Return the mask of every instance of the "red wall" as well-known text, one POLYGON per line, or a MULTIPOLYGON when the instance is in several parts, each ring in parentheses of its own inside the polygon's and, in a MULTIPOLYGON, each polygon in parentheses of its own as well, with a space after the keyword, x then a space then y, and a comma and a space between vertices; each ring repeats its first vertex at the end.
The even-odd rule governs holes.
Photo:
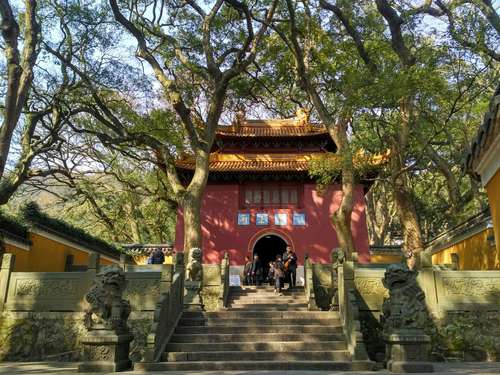
MULTIPOLYGON (((237 184, 208 184, 205 190, 205 195, 201 210, 203 239, 204 263, 219 263, 225 251, 229 253, 232 266, 244 264, 244 256, 251 253, 255 242, 263 235, 275 233, 284 238, 295 250, 299 259, 299 264, 303 264, 304 256, 307 252, 314 263, 325 263, 330 261, 329 256, 331 250, 338 246, 337 236, 330 219, 331 214, 337 209, 341 195, 340 185, 334 185, 321 195, 316 190, 314 184, 304 184, 303 208, 291 209, 239 209, 239 188, 237 184), (292 212, 305 213, 306 221, 306 226, 291 226, 292 212), (257 212, 268 212, 270 225, 266 226, 255 226, 255 216, 257 212), (237 212, 249 212, 251 216, 251 224, 247 226, 237 226, 237 212), (274 226, 274 213, 288 213, 288 226, 274 226)), ((363 190, 362 186, 356 186, 354 198, 354 207, 352 215, 352 229, 356 248, 359 255, 359 261, 363 263, 369 262, 369 250, 363 190)), ((183 222, 182 211, 179 211, 176 229, 176 238, 175 247, 176 251, 183 251, 183 222)))

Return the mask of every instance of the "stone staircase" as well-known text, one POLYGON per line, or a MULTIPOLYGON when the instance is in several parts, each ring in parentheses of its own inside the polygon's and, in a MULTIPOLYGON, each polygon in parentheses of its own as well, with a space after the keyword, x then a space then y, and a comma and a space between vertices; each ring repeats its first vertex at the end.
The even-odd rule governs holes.
POLYGON ((229 308, 223 311, 211 312, 184 312, 166 349, 165 362, 141 364, 139 369, 154 371, 192 371, 273 370, 328 370, 332 371, 367 370, 371 369, 371 361, 352 361, 345 340, 338 312, 308 311, 303 288, 298 288, 281 296, 275 295, 272 287, 232 287, 229 296, 229 308))

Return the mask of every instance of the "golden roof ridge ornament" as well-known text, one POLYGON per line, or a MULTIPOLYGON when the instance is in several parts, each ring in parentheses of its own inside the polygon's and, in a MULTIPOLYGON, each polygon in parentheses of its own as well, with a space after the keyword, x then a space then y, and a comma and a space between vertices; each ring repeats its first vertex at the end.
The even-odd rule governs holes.
POLYGON ((239 132, 246 121, 246 112, 244 107, 243 106, 239 106, 236 112, 232 122, 232 127, 234 132, 239 132))
POLYGON ((295 124, 298 126, 305 128, 309 132, 313 130, 310 121, 310 109, 301 107, 299 107, 296 111, 296 115, 295 124))

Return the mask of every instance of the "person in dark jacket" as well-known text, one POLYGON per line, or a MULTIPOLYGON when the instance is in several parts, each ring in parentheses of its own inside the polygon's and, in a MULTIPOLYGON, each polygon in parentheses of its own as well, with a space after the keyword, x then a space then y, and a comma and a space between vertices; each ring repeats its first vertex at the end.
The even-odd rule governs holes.
POLYGON ((269 262, 269 269, 266 281, 266 283, 269 283, 269 286, 273 286, 274 284, 274 262, 269 262))
POLYGON ((279 293, 279 295, 283 295, 282 292, 282 279, 283 279, 285 275, 284 270, 284 265, 282 259, 282 257, 279 253, 276 257, 276 261, 274 263, 274 275, 275 287, 274 291, 275 293, 279 293))
POLYGON ((254 255, 254 257, 251 268, 251 273, 252 283, 256 285, 260 285, 262 280, 262 273, 263 271, 261 262, 258 256, 259 255, 254 255))
POLYGON ((243 273, 243 284, 246 285, 251 285, 252 281, 251 272, 252 266, 252 262, 250 259, 250 257, 246 256, 245 259, 245 263, 243 273))
POLYGON ((290 246, 286 246, 286 253, 284 254, 283 261, 285 265, 286 277, 289 283, 289 289, 290 289, 296 286, 296 279, 297 261, 297 257, 295 253, 290 246))
POLYGON ((155 248, 151 254, 151 264, 163 264, 165 260, 165 256, 163 252, 160 248, 155 248))

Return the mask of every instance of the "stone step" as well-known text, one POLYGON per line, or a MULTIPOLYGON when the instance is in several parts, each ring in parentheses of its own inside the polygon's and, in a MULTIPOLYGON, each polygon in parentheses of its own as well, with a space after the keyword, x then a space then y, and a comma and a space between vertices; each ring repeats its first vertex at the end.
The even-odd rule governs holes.
MULTIPOLYGON (((269 296, 276 295, 273 288, 268 290, 246 290, 230 291, 229 295, 234 296, 269 296)), ((303 290, 294 290, 282 289, 282 293, 286 295, 295 296, 302 296, 305 294, 303 290)))
POLYGON ((327 361, 347 361, 351 359, 349 352, 345 350, 338 350, 334 351, 292 351, 286 352, 258 351, 250 352, 246 351, 200 352, 173 352, 167 353, 167 362, 192 361, 230 361, 236 358, 240 361, 327 361))
POLYGON ((215 343, 169 343, 166 348, 166 352, 185 352, 208 351, 278 351, 282 352, 295 351, 304 351, 302 350, 312 351, 327 350, 325 351, 340 350, 347 350, 346 343, 342 341, 302 342, 302 341, 289 341, 285 342, 237 342, 215 343))
POLYGON ((289 333, 288 327, 283 327, 282 332, 278 333, 243 334, 238 333, 226 334, 173 334, 170 340, 170 343, 219 343, 242 342, 264 342, 268 343, 275 342, 322 342, 341 341, 345 339, 344 334, 319 334, 301 333, 299 334, 289 333))
POLYGON ((283 325, 266 325, 244 326, 180 326, 176 327, 175 332, 177 334, 224 334, 233 333, 246 334, 281 333, 285 328, 287 332, 300 333, 325 334, 340 333, 344 333, 339 323, 338 326, 332 327, 333 326, 315 325, 288 325, 284 328, 283 325))
MULTIPOLYGON (((272 305, 259 305, 254 304, 250 307, 254 311, 308 311, 307 305, 304 304, 303 306, 297 305, 292 306, 285 304, 280 306, 272 305)), ((248 307, 239 305, 233 305, 226 310, 228 311, 248 311, 250 306, 248 307)))
POLYGON ((214 361, 182 362, 136 363, 134 367, 135 371, 315 371, 319 370, 328 371, 370 371, 373 367, 371 362, 357 364, 349 361, 254 361, 214 361))
POLYGON ((286 303, 290 304, 299 303, 306 303, 305 298, 295 298, 281 297, 259 298, 255 298, 252 297, 248 298, 242 298, 232 299, 234 298, 229 299, 228 303, 232 305, 238 305, 261 304, 273 304, 280 305, 286 303))
POLYGON ((254 319, 250 318, 227 318, 223 319, 215 318, 181 318, 179 322, 179 326, 233 326, 231 327, 246 326, 256 327, 265 326, 300 325, 320 325, 328 327, 341 327, 341 321, 337 318, 312 319, 304 318, 288 318, 284 319, 279 317, 275 318, 258 318, 254 319))
POLYGON ((310 319, 338 319, 339 315, 338 312, 322 311, 288 311, 284 312, 278 311, 263 311, 246 310, 242 311, 222 311, 208 312, 186 311, 182 313, 182 318, 202 318, 237 319, 251 319, 274 318, 284 318, 291 319, 295 318, 310 319))
MULTIPOLYGON (((230 292, 241 291, 273 291, 274 289, 274 285, 262 284, 264 285, 257 286, 253 285, 243 286, 234 286, 230 287, 230 292)), ((296 291, 304 291, 304 286, 296 286, 291 290, 296 291)))
MULTIPOLYGON (((249 295, 266 295, 275 294, 274 287, 269 287, 271 288, 251 289, 242 289, 230 290, 230 295, 242 294, 249 295)), ((282 288, 282 292, 289 294, 298 295, 304 294, 304 289, 293 289, 289 290, 286 286, 285 288, 282 288)))

